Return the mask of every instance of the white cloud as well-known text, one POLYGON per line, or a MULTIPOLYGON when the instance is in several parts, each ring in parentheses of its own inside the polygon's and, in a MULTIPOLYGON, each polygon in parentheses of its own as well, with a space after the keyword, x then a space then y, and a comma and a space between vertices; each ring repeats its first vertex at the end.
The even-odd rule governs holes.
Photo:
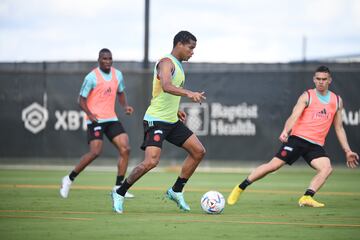
POLYGON ((355 27, 354 31, 360 31, 360 1, 354 1, 354 2, 350 9, 351 9, 350 11, 353 18, 353 23, 355 27))
MULTIPOLYGON (((219 1, 215 0, 184 0, 175 3, 167 0, 154 0, 149 2, 151 7, 150 32, 150 60, 154 60, 171 51, 173 37, 179 30, 189 30, 197 36, 199 42, 192 61, 231 62, 282 62, 301 59, 302 36, 306 36, 308 41, 308 57, 329 56, 360 52, 360 2, 355 0, 302 0, 297 1, 277 0, 272 1, 260 0, 219 1)), ((0 61, 86 60, 93 60, 100 48, 107 47, 113 50, 115 60, 142 60, 143 52, 144 0, 46 0, 1 0, 0 6, 0 61)))

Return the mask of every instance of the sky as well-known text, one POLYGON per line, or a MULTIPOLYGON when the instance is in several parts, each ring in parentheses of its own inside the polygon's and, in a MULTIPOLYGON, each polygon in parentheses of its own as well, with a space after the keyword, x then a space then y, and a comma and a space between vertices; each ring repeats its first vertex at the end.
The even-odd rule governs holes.
MULTIPOLYGON (((174 1, 170 0, 150 0, 150 27, 149 60, 154 61, 171 51, 173 38, 176 33, 182 30, 188 30, 196 36, 198 41, 192 61, 203 62, 253 63, 260 62, 264 63, 298 61, 304 59, 315 59, 352 54, 360 54, 360 1, 356 0, 191 0, 174 1), (306 39, 305 55, 303 48, 306 39)), ((145 0, 0 0, 0 62, 77 61, 96 61, 100 49, 105 47, 111 50, 115 61, 142 61, 144 53, 144 12, 145 0)))

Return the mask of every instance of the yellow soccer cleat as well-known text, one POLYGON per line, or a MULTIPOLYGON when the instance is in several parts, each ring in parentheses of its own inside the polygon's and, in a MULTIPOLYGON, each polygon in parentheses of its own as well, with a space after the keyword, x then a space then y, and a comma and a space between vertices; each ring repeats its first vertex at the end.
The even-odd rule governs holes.
POLYGON ((237 186, 235 186, 230 194, 227 199, 228 206, 229 205, 234 205, 237 201, 240 195, 243 190, 239 188, 238 184, 237 186))
POLYGON ((306 206, 311 207, 316 207, 316 208, 320 207, 324 207, 326 205, 322 203, 320 203, 315 200, 310 196, 305 196, 305 195, 301 197, 298 202, 299 206, 302 207, 306 206))

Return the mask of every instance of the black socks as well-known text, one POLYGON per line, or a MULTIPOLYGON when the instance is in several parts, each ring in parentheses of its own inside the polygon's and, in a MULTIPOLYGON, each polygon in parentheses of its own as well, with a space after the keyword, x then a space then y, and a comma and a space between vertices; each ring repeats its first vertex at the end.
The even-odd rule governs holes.
POLYGON ((316 192, 311 189, 307 189, 305 193, 304 194, 305 196, 309 196, 313 197, 314 196, 316 192))
POLYGON ((245 190, 247 186, 248 187, 252 182, 247 179, 249 178, 246 178, 239 186, 240 189, 245 190))
POLYGON ((185 185, 188 180, 188 179, 178 177, 175 183, 172 188, 174 192, 182 192, 183 189, 185 185))
POLYGON ((123 179, 124 181, 124 176, 117 176, 116 180, 116 184, 114 185, 118 186, 122 185, 123 179))
POLYGON ((70 180, 73 181, 74 181, 74 180, 77 176, 79 174, 74 171, 72 171, 69 175, 70 180))
POLYGON ((129 184, 125 178, 125 181, 120 185, 122 186, 115 191, 120 195, 124 197, 129 188, 133 185, 131 184, 129 184))

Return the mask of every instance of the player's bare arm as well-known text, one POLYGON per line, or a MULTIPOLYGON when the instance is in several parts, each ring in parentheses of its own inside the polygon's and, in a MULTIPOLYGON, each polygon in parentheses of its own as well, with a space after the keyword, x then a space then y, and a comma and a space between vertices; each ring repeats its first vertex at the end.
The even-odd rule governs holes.
POLYGON ((86 113, 89 118, 89 120, 93 122, 97 122, 98 120, 96 115, 91 112, 87 106, 87 98, 85 98, 81 96, 79 96, 79 104, 82 110, 86 113))
POLYGON ((349 168, 354 168, 358 166, 359 162, 359 155, 351 150, 351 149, 348 142, 345 130, 343 126, 342 115, 343 106, 343 102, 341 98, 339 98, 339 108, 334 117, 334 121, 333 122, 335 131, 340 144, 344 151, 346 156, 346 163, 349 168))
POLYGON ((299 118, 306 107, 308 103, 308 96, 306 92, 304 92, 298 99, 297 103, 296 104, 293 109, 292 113, 286 122, 284 128, 279 137, 279 140, 282 142, 287 142, 287 140, 292 129, 298 118, 299 118))
POLYGON ((124 91, 123 92, 119 92, 117 93, 119 102, 122 107, 124 108, 126 116, 127 115, 131 115, 134 111, 133 107, 129 105, 128 104, 126 97, 126 95, 124 91))
POLYGON ((192 92, 192 91, 174 86, 171 82, 172 72, 174 68, 174 66, 170 59, 164 59, 158 63, 158 75, 161 82, 161 85, 164 92, 175 95, 180 96, 185 96, 192 100, 194 102, 201 102, 206 99, 205 94, 205 92, 192 92))

